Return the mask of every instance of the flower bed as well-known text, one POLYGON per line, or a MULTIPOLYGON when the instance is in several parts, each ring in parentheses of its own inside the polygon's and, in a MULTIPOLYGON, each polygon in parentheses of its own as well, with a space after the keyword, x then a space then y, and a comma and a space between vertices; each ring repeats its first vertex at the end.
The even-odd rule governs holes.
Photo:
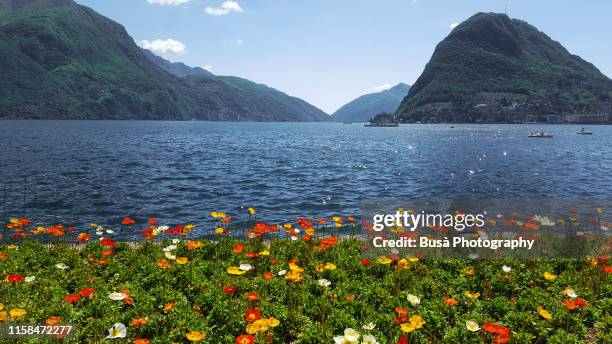
POLYGON ((151 343, 410 343, 544 343, 611 343, 612 269, 606 258, 539 260, 501 259, 497 260, 421 259, 414 257, 384 257, 368 260, 361 256, 360 241, 347 238, 306 238, 263 241, 259 235, 249 240, 235 240, 220 233, 218 240, 169 239, 162 242, 146 241, 136 244, 118 243, 108 238, 83 240, 82 245, 48 244, 29 238, 0 246, 0 324, 71 324, 76 332, 63 341, 78 343, 97 343, 107 339, 118 342, 151 343))

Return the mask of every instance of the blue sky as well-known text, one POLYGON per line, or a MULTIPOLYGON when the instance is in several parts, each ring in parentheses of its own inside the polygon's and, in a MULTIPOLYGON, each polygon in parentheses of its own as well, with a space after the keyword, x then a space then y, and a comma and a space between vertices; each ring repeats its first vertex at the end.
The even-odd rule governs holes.
POLYGON ((451 24, 461 22, 478 11, 503 12, 507 4, 509 16, 527 21, 561 43, 571 52, 593 63, 607 76, 612 77, 612 27, 611 23, 612 1, 604 0, 577 1, 549 0, 264 0, 76 0, 81 3, 124 25, 135 41, 148 46, 170 60, 184 62, 192 66, 204 66, 216 74, 240 76, 278 89, 307 101, 330 113, 356 97, 399 82, 413 83, 419 76, 438 42, 449 34, 451 24))

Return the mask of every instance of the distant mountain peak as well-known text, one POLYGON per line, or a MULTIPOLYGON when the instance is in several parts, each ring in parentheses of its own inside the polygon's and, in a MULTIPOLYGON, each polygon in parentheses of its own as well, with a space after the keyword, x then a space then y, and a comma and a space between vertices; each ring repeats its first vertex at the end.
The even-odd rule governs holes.
POLYGON ((387 112, 394 113, 402 100, 409 92, 410 86, 404 83, 399 83, 389 89, 374 93, 367 94, 359 97, 343 106, 332 115, 332 120, 339 122, 365 122, 379 113, 387 112))
POLYGON ((399 107, 396 115, 406 121, 508 121, 521 120, 519 116, 537 113, 541 114, 596 113, 603 112, 612 100, 612 81, 594 66, 581 58, 568 52, 561 44, 526 22, 498 13, 477 13, 460 24, 443 40, 437 45, 430 61, 399 107))

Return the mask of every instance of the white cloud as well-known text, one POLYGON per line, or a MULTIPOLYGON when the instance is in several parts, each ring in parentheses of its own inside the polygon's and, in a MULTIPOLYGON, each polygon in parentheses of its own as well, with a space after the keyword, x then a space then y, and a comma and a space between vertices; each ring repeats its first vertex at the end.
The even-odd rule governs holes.
MULTIPOLYGON (((170 55, 183 55, 186 51, 186 45, 181 42, 177 41, 173 39, 167 39, 163 40, 161 39, 157 39, 152 41, 147 40, 143 40, 138 43, 139 46, 145 49, 147 49, 159 55, 165 56, 170 55)), ((169 1, 165 0, 163 1, 169 1)))
MULTIPOLYGON (((217 16, 221 16, 226 15, 232 12, 236 12, 240 13, 244 11, 242 9, 240 6, 237 2, 229 0, 224 2, 223 2, 221 6, 219 7, 206 7, 205 11, 210 15, 217 16)), ((161 0, 164 1, 170 1, 168 0, 161 0)), ((177 1, 181 1, 183 0, 179 0, 177 1)))
POLYGON ((213 68, 213 66, 206 64, 205 65, 201 65, 200 68, 204 69, 210 72, 212 72, 213 68))
POLYGON ((238 39, 238 40, 233 41, 234 43, 239 45, 243 44, 243 40, 242 39, 238 39))
POLYGON ((389 89, 392 88, 392 85, 386 83, 375 87, 374 86, 374 90, 377 92, 381 92, 389 89))
POLYGON ((177 6, 186 3, 190 2, 192 0, 146 0, 149 2, 147 3, 153 4, 164 5, 177 6))
POLYGON ((460 24, 456 22, 451 24, 450 23, 450 28, 451 30, 455 28, 460 24))

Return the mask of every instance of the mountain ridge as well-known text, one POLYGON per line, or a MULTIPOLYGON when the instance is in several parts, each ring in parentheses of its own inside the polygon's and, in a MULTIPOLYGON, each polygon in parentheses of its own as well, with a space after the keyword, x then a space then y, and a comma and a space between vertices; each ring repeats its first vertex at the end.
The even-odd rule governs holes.
POLYGON ((0 0, 0 118, 9 119, 25 118, 42 119, 127 119, 279 121, 317 121, 328 120, 329 116, 315 107, 297 99, 242 80, 236 86, 210 75, 182 77, 176 76, 151 61, 129 35, 123 26, 86 7, 69 0, 0 0))
POLYGON ((394 113, 397 109, 402 100, 408 93, 410 86, 404 83, 400 83, 387 90, 363 95, 355 99, 344 105, 331 115, 332 119, 337 122, 366 122, 377 114, 384 112, 394 113))
POLYGON ((405 121, 435 120, 440 121, 468 121, 481 120, 506 121, 513 113, 519 117, 530 113, 565 114, 575 112, 597 111, 612 99, 612 80, 600 72, 595 66, 576 55, 571 54, 558 42, 524 21, 511 18, 504 14, 492 13, 477 13, 459 25, 443 40, 439 43, 423 72, 397 110, 396 116, 405 121), (474 108, 482 104, 479 110, 474 108), (508 110, 512 105, 516 108, 508 110))

